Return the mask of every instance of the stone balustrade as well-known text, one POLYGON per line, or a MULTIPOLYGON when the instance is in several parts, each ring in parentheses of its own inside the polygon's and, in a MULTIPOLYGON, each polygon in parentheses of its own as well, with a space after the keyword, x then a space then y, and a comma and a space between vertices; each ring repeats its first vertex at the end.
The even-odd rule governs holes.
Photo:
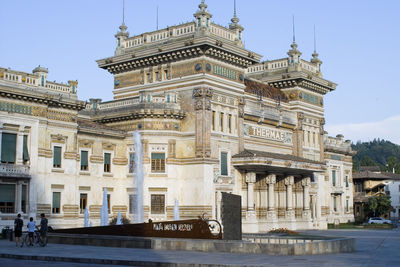
POLYGON ((69 81, 68 84, 54 82, 46 81, 41 84, 40 78, 38 75, 27 73, 19 72, 8 69, 0 68, 0 80, 2 80, 22 85, 27 85, 40 88, 40 87, 45 88, 51 91, 66 93, 71 94, 76 94, 77 81, 69 81))
POLYGON ((2 176, 11 177, 23 177, 25 178, 30 176, 30 167, 27 165, 20 165, 12 164, 0 163, 0 173, 2 176))

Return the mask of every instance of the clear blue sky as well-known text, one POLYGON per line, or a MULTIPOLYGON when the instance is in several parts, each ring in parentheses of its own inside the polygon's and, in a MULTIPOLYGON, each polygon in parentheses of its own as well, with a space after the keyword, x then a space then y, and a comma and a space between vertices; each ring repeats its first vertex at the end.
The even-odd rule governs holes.
MULTIPOLYGON (((400 1, 344 0, 303 0, 237 0, 238 15, 245 29, 244 36, 246 48, 263 55, 265 60, 285 57, 292 39, 292 13, 296 17, 296 39, 303 58, 309 60, 313 51, 313 26, 316 25, 317 37, 317 49, 323 62, 322 69, 325 78, 339 84, 336 90, 325 97, 327 129, 330 135, 341 133, 353 141, 368 140, 378 137, 391 140, 400 144, 400 113, 399 108, 400 86, 396 79, 399 74, 400 55, 398 49, 400 41, 399 21, 400 1)), ((115 47, 115 36, 122 19, 122 0, 14 0, 1 2, 0 9, 0 66, 28 72, 39 64, 49 68, 49 80, 64 82, 70 79, 79 80, 78 93, 80 99, 99 98, 106 100, 112 99, 112 75, 97 67, 95 60, 113 55, 115 47)), ((192 20, 200 0, 126 0, 125 20, 129 31, 133 35, 156 29, 156 7, 159 6, 159 28, 192 20)), ((206 0, 215 23, 227 26, 233 14, 233 0, 206 0)))

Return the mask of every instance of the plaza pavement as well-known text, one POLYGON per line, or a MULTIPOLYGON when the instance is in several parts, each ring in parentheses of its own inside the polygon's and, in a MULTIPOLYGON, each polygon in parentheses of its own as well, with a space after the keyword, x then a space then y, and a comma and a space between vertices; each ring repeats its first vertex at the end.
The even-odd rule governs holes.
POLYGON ((166 251, 143 249, 81 246, 50 244, 46 247, 30 247, 16 248, 15 243, 5 240, 0 240, 0 266, 7 261, 30 260, 39 260, 52 262, 56 261, 60 262, 83 263, 98 265, 102 264, 140 266, 305 266, 309 267, 330 266, 338 267, 343 266, 400 266, 400 230, 399 228, 392 230, 343 230, 309 231, 303 232, 315 235, 356 237, 356 252, 352 253, 297 256, 276 256, 252 254, 206 253, 202 252, 180 251, 166 251))

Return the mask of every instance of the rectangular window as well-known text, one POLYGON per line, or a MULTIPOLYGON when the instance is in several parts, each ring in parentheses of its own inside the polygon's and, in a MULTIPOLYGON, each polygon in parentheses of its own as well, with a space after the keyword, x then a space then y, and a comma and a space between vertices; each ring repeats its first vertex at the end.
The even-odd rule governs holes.
POLYGON ((157 81, 161 81, 161 77, 159 72, 155 72, 156 78, 157 81))
POLYGON ((154 173, 164 173, 165 171, 165 153, 151 153, 151 171, 154 173))
POLYGON ((230 113, 228 116, 228 129, 229 133, 232 133, 232 116, 230 113))
POLYGON ((130 194, 129 197, 129 212, 130 214, 134 214, 136 209, 137 201, 137 195, 135 194, 130 194))
POLYGON ((59 214, 60 212, 60 203, 61 193, 59 192, 53 192, 52 210, 52 213, 55 214, 59 214))
POLYGON ((58 146, 54 146, 53 151, 53 167, 56 168, 61 168, 61 156, 62 148, 58 146))
POLYGON ((111 153, 104 153, 104 172, 108 173, 111 172, 111 153))
POLYGON ((134 161, 135 153, 130 153, 129 156, 129 173, 133 173, 134 171, 134 161))
POLYGON ((335 186, 336 186, 336 171, 334 170, 332 170, 332 185, 335 186))
POLYGON ((349 185, 349 177, 350 176, 346 175, 346 186, 348 189, 349 185))
POLYGON ((1 162, 3 163, 7 163, 14 164, 16 159, 16 143, 17 135, 15 134, 3 133, 2 136, 1 156, 1 162))
POLYGON ((3 213, 14 213, 15 211, 15 184, 0 184, 0 212, 3 213))
POLYGON ((351 211, 349 209, 349 200, 346 200, 346 212, 347 212, 351 211))
POLYGON ((23 137, 23 154, 22 156, 24 164, 28 161, 29 161, 29 157, 28 148, 27 141, 28 137, 29 136, 25 135, 23 137))
POLYGON ((111 211, 111 203, 110 194, 107 194, 107 198, 108 212, 110 215, 111 211))
POLYGON ((85 192, 84 194, 80 194, 80 213, 83 214, 87 206, 87 195, 85 192))
POLYGON ((220 166, 221 170, 221 175, 227 176, 228 174, 228 170, 227 153, 225 152, 221 152, 220 166))
POLYGON ((223 132, 224 130, 224 122, 223 124, 224 120, 224 113, 221 112, 220 115, 220 131, 223 132))
POLYGON ((161 195, 159 195, 153 194, 155 195, 151 195, 151 213, 154 214, 164 214, 165 212, 165 195, 159 194, 161 195))
POLYGON ((150 83, 151 83, 151 73, 147 73, 147 82, 150 83))
POLYGON ((88 169, 88 151, 81 151, 81 170, 83 171, 87 171, 88 169))
POLYGON ((169 78, 168 75, 168 70, 164 70, 164 79, 168 79, 169 78))

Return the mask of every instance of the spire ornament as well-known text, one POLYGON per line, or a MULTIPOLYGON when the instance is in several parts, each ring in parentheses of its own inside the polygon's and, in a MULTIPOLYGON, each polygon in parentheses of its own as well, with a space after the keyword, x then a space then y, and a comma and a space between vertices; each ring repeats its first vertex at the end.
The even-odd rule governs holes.
POLYGON ((313 63, 316 64, 318 68, 318 72, 320 73, 321 71, 321 67, 322 61, 318 58, 319 54, 317 52, 316 39, 315 24, 314 27, 314 51, 312 55, 312 59, 310 60, 312 64, 313 63))
POLYGON ((291 48, 287 53, 289 57, 289 65, 293 65, 297 63, 300 63, 300 57, 302 53, 297 49, 298 46, 295 40, 295 23, 294 14, 293 17, 292 21, 293 25, 293 41, 291 45, 291 48))
POLYGON ((244 29, 238 22, 241 20, 237 17, 236 2, 236 0, 234 0, 234 12, 233 16, 231 20, 232 23, 229 25, 229 29, 235 31, 237 36, 237 41, 242 39, 242 33, 244 29))
POLYGON ((129 39, 129 32, 127 32, 127 28, 128 28, 125 24, 125 0, 123 0, 122 19, 122 23, 119 27, 120 31, 118 31, 115 35, 116 40, 117 38, 117 49, 116 47, 115 55, 119 55, 123 54, 124 42, 128 37, 129 39))
POLYGON ((199 7, 199 9, 194 15, 194 16, 196 19, 196 28, 204 30, 210 26, 210 19, 212 18, 212 14, 208 12, 207 7, 208 7, 204 0, 202 0, 198 7, 199 7))

